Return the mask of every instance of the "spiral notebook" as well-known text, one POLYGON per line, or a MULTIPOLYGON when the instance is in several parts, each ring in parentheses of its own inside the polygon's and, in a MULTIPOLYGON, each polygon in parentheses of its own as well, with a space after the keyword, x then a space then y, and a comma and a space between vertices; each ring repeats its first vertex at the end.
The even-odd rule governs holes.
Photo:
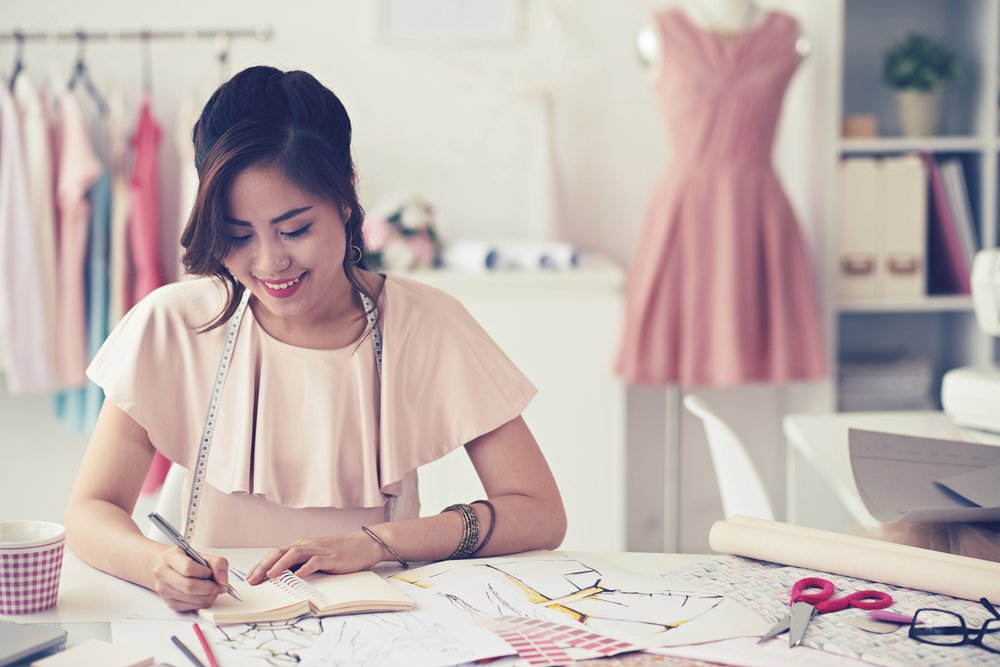
POLYGON ((317 573, 302 578, 287 570, 275 579, 253 586, 233 578, 230 582, 243 598, 241 602, 228 595, 220 595, 212 606, 198 611, 199 615, 214 624, 229 624, 289 620, 308 613, 318 616, 368 612, 406 611, 414 606, 411 599, 377 574, 368 571, 340 575, 317 573))

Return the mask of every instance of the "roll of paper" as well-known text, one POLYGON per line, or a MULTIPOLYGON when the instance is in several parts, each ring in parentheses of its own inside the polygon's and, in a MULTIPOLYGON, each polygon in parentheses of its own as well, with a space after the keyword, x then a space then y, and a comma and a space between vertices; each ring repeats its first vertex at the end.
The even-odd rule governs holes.
POLYGON ((466 240, 468 241, 453 241, 446 244, 442 252, 442 262, 446 268, 469 272, 483 272, 495 269, 498 265, 498 252, 493 244, 483 241, 466 240))
POLYGON ((542 260, 542 266, 546 268, 562 270, 574 268, 578 265, 580 257, 580 252, 578 248, 570 244, 564 243, 549 243, 544 246, 542 260))
POLYGON ((508 240, 497 243, 498 255, 498 264, 500 268, 511 269, 537 270, 544 268, 543 261, 545 243, 530 241, 508 240))
POLYGON ((709 538, 711 548, 719 552, 864 579, 876 582, 974 600, 984 597, 1000 601, 1000 564, 982 560, 861 537, 742 516, 734 516, 713 525, 709 538))
POLYGON ((524 240, 506 240, 496 243, 499 256, 499 264, 502 268, 521 269, 553 269, 557 270, 570 269, 576 266, 579 260, 579 250, 571 244, 559 242, 524 240))

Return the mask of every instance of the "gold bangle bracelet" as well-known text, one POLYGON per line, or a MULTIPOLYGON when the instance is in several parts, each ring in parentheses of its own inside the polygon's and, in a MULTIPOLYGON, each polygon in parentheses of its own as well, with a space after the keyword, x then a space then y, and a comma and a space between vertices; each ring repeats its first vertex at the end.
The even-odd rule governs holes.
POLYGON ((467 504, 455 504, 447 507, 440 513, 455 511, 462 517, 463 523, 463 533, 458 546, 448 559, 460 559, 467 558, 475 549, 478 542, 479 532, 479 523, 478 518, 473 508, 467 504))
POLYGON ((363 531, 382 547, 394 558, 399 562, 403 569, 409 569, 410 566, 408 562, 403 559, 387 544, 366 526, 361 526, 361 530, 363 531))

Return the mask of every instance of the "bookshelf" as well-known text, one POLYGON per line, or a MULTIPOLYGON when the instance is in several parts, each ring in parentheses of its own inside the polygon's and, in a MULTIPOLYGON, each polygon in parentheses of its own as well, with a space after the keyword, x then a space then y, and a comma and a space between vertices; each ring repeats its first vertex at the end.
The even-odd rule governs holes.
POLYGON ((958 159, 964 172, 979 248, 998 245, 1000 114, 997 97, 1000 92, 1000 0, 840 0, 830 73, 835 86, 835 105, 839 110, 834 129, 826 251, 823 256, 833 367, 837 372, 850 361, 898 356, 926 358, 934 372, 930 396, 937 403, 942 373, 955 366, 996 363, 998 347, 994 339, 979 333, 969 295, 938 294, 903 298, 846 298, 837 296, 838 238, 841 217, 838 161, 856 157, 890 157, 912 153, 929 153, 939 160, 958 159), (938 135, 918 138, 901 136, 893 92, 881 82, 882 57, 887 47, 910 31, 923 32, 941 39, 959 56, 963 77, 945 95, 938 135), (851 114, 873 114, 880 130, 874 138, 842 138, 841 121, 851 114))

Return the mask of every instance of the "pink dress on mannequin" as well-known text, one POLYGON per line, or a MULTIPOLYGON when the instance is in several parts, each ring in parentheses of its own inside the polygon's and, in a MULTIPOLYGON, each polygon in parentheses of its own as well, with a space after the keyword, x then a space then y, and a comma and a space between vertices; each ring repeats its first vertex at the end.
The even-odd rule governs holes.
POLYGON ((668 9, 655 16, 663 54, 654 85, 665 114, 673 156, 651 199, 629 276, 626 323, 616 369, 629 383, 728 386, 755 381, 772 382, 813 379, 825 376, 825 354, 809 258, 796 221, 771 162, 772 145, 784 93, 799 61, 794 46, 800 30, 794 17, 778 12, 767 12, 754 26, 738 36, 726 36, 699 28, 680 9, 668 9))

